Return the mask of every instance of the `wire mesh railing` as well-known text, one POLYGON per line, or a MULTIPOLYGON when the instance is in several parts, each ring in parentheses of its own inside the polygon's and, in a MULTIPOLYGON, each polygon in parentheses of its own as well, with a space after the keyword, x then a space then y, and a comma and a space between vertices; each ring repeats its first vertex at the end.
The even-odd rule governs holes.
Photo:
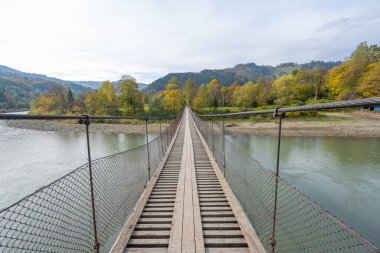
MULTIPOLYGON (((263 245, 268 252, 380 252, 375 246, 319 206, 305 195, 279 177, 279 159, 277 163, 277 169, 276 173, 266 169, 255 159, 231 141, 225 135, 225 117, 240 115, 250 115, 248 111, 244 113, 234 114, 209 115, 205 116, 192 114, 194 121, 211 151, 221 170, 246 213, 253 227, 257 233, 263 245), (206 120, 200 120, 203 116, 206 120), (219 116, 220 120, 216 121, 219 116)), ((254 111, 250 114, 271 113, 275 112, 274 116, 280 116, 279 124, 278 160, 280 150, 281 130, 281 123, 288 108, 278 108, 274 110, 254 111)), ((338 108, 380 103, 380 97, 375 99, 337 102, 338 108)), ((314 109, 330 109, 335 107, 334 103, 320 104, 314 109)), ((303 110, 303 108, 292 107, 289 111, 303 110)))
POLYGON ((174 120, 165 119, 164 124, 160 121, 160 133, 156 138, 145 144, 136 148, 92 161, 78 168, 57 180, 33 193, 7 208, 0 211, 0 252, 108 252, 122 227, 132 212, 149 179, 149 167, 153 174, 169 145, 180 122, 182 115, 178 115, 174 120), (150 160, 146 159, 149 153, 150 160))

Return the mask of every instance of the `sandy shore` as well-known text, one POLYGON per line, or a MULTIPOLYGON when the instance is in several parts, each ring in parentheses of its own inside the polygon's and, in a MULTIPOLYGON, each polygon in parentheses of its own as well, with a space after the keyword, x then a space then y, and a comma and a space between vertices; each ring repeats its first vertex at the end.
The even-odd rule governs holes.
MULTIPOLYGON (((339 136, 346 137, 344 136, 357 137, 380 137, 380 113, 372 114, 348 113, 325 113, 326 118, 319 120, 315 120, 289 119, 283 119, 283 128, 282 132, 284 136, 339 136)), ((274 122, 259 122, 255 123, 241 122, 227 125, 226 129, 233 133, 260 135, 278 135, 278 123, 273 121, 274 122)))

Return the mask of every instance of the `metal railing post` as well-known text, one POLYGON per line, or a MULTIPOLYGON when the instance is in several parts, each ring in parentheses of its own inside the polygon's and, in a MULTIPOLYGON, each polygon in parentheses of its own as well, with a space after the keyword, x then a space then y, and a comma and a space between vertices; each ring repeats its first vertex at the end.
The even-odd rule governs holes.
POLYGON ((206 142, 208 146, 208 141, 207 128, 207 121, 205 121, 205 132, 206 142))
POLYGON ((213 116, 212 119, 212 152, 213 156, 215 156, 214 153, 214 132, 213 128, 214 122, 213 124, 214 118, 213 116))
POLYGON ((161 122, 161 118, 160 121, 160 128, 159 126, 160 132, 160 140, 161 148, 161 152, 163 155, 163 150, 162 137, 162 133, 161 122))
POLYGON ((222 132, 223 132, 222 136, 223 134, 222 143, 223 141, 222 145, 223 161, 223 169, 224 177, 226 177, 226 171, 225 154, 225 118, 223 115, 222 126, 222 132))
POLYGON ((147 154, 148 170, 148 181, 149 181, 151 176, 150 167, 150 163, 149 146, 148 129, 148 119, 146 116, 145 121, 145 126, 146 138, 147 154))
POLYGON ((85 124, 86 128, 87 151, 89 168, 89 172, 90 190, 91 199, 92 211, 93 226, 94 240, 94 250, 98 253, 99 253, 100 248, 100 244, 98 240, 97 232, 96 211, 95 202, 94 189, 93 178, 92 163, 90 147, 89 130, 90 121, 88 115, 82 115, 86 118, 85 119, 81 119, 79 120, 79 124, 85 124))
POLYGON ((171 140, 173 140, 174 134, 175 120, 175 118, 171 124, 171 140))
POLYGON ((169 119, 167 116, 166 123, 166 132, 167 142, 167 146, 169 146, 169 132, 168 123, 169 119))
POLYGON ((173 140, 174 135, 174 131, 176 119, 175 118, 171 124, 171 139, 173 140))
POLYGON ((274 204, 273 217, 272 232, 271 243, 272 251, 270 252, 274 253, 275 251, 276 242, 275 237, 275 229, 276 223, 277 205, 278 191, 279 175, 279 171, 280 153, 281 137, 282 125, 282 121, 285 117, 285 113, 284 112, 279 114, 278 111, 279 107, 277 107, 274 112, 273 118, 278 117, 279 117, 278 137, 277 152, 276 168, 275 181, 275 189, 274 204))

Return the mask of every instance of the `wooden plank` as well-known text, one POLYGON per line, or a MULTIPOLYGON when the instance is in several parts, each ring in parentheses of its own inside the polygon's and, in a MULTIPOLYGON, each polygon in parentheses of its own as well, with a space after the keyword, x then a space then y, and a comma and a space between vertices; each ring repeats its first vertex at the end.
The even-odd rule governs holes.
POLYGON ((138 224, 172 224, 172 218, 140 218, 138 222, 140 223, 138 224))
MULTIPOLYGON (((181 163, 177 165, 180 167, 180 171, 178 180, 178 184, 176 192, 177 192, 175 202, 173 216, 173 221, 172 219, 173 225, 170 234, 170 238, 168 244, 168 253, 174 253, 181 252, 182 242, 182 235, 183 221, 182 223, 183 216, 183 212, 184 208, 183 203, 185 188, 184 189, 185 176, 186 172, 184 166, 186 159, 186 153, 187 149, 186 144, 186 137, 183 144, 183 150, 181 159, 181 163)), ((185 116, 185 121, 187 118, 187 113, 185 116)), ((186 130, 185 133, 186 136, 186 130)))
POLYGON ((217 247, 221 248, 234 247, 248 247, 246 240, 243 238, 221 238, 223 239, 215 238, 205 238, 205 246, 208 247, 217 247))
MULTIPOLYGON (((126 249, 124 253, 146 253, 147 251, 147 249, 135 248, 129 248, 127 249, 126 249)), ((165 247, 163 248, 149 248, 149 253, 167 253, 167 248, 165 247)))
POLYGON ((190 120, 189 123, 189 133, 191 141, 190 148, 190 160, 192 175, 193 200, 194 223, 195 249, 197 253, 204 253, 205 251, 204 240, 204 236, 202 226, 202 220, 200 208, 200 203, 198 193, 197 177, 195 167, 196 167, 195 163, 195 159, 193 142, 190 129, 190 120))
MULTIPOLYGON (((231 247, 227 248, 206 248, 206 253, 232 253, 230 252, 237 253, 248 253, 250 252, 249 248, 238 248, 231 247)), ((152 253, 154 253, 153 251, 152 253)))
POLYGON ((150 247, 154 248, 155 247, 167 247, 169 239, 166 238, 162 239, 135 239, 131 238, 128 242, 128 248, 133 247, 150 247))
POLYGON ((193 198, 193 190, 192 179, 193 181, 192 175, 193 176, 190 156, 191 142, 190 130, 188 122, 188 117, 186 117, 185 139, 186 151, 186 155, 185 168, 186 172, 185 181, 184 207, 183 222, 183 238, 186 238, 186 240, 182 240, 182 253, 192 252, 191 253, 195 252, 195 245, 196 247, 195 238, 194 230, 195 232, 194 221, 193 198))
POLYGON ((240 225, 237 223, 203 223, 203 230, 240 230, 240 225))
POLYGON ((235 217, 225 217, 222 219, 219 217, 202 217, 202 222, 205 223, 237 223, 237 221, 235 217))
POLYGON ((170 235, 170 231, 166 230, 161 230, 163 231, 133 231, 131 238, 136 239, 152 238, 161 239, 168 239, 170 235))
POLYGON ((172 224, 139 224, 139 223, 135 225, 135 230, 170 230, 172 226, 172 224))
POLYGON ((244 236, 241 230, 205 230, 204 233, 205 238, 215 238, 213 237, 220 238, 222 237, 227 238, 244 238, 244 236))
MULTIPOLYGON (((152 191, 155 184, 171 152, 180 129, 180 127, 178 127, 172 140, 164 155, 151 179, 148 183, 142 195, 138 201, 134 210, 123 227, 109 253, 121 253, 124 251, 130 237, 135 227, 144 207, 148 200, 149 196, 152 191)), ((183 118, 179 124, 181 125, 183 118)), ((145 223, 140 225, 146 225, 145 223)), ((159 224, 162 225, 164 224, 159 224)))
MULTIPOLYGON (((250 250, 250 252, 255 252, 262 253, 266 252, 266 251, 246 215, 235 195, 233 193, 226 180, 222 174, 220 169, 206 143, 197 126, 193 123, 196 130, 206 151, 208 157, 211 163, 215 173, 220 183, 223 188, 227 198, 233 210, 235 216, 238 222, 238 225, 241 229, 243 233, 250 250)), ((224 224, 203 224, 203 228, 209 229, 212 228, 210 225, 226 225, 224 224)), ((203 201, 207 201, 204 198, 203 201)), ((232 225, 231 223, 227 225, 232 225)))

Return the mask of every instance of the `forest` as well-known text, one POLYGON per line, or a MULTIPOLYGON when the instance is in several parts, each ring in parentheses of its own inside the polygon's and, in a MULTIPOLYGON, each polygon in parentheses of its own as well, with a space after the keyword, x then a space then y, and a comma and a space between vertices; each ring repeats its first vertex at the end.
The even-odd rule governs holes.
POLYGON ((31 114, 79 114, 108 115, 140 115, 163 116, 179 112, 185 104, 190 105, 196 112, 201 113, 206 111, 229 110, 244 110, 256 108, 266 108, 276 106, 289 106, 372 97, 380 97, 380 47, 362 42, 350 56, 338 65, 330 68, 313 65, 305 69, 295 69, 290 73, 275 77, 262 76, 256 81, 252 80, 242 83, 235 81, 231 83, 221 83, 215 78, 206 83, 197 84, 193 79, 187 79, 184 84, 180 84, 177 77, 172 76, 163 90, 153 93, 149 90, 145 91, 140 91, 135 79, 131 77, 125 78, 116 84, 112 84, 108 81, 104 82, 100 88, 94 91, 90 91, 78 97, 74 97, 70 89, 61 88, 39 96, 31 103, 31 114))

